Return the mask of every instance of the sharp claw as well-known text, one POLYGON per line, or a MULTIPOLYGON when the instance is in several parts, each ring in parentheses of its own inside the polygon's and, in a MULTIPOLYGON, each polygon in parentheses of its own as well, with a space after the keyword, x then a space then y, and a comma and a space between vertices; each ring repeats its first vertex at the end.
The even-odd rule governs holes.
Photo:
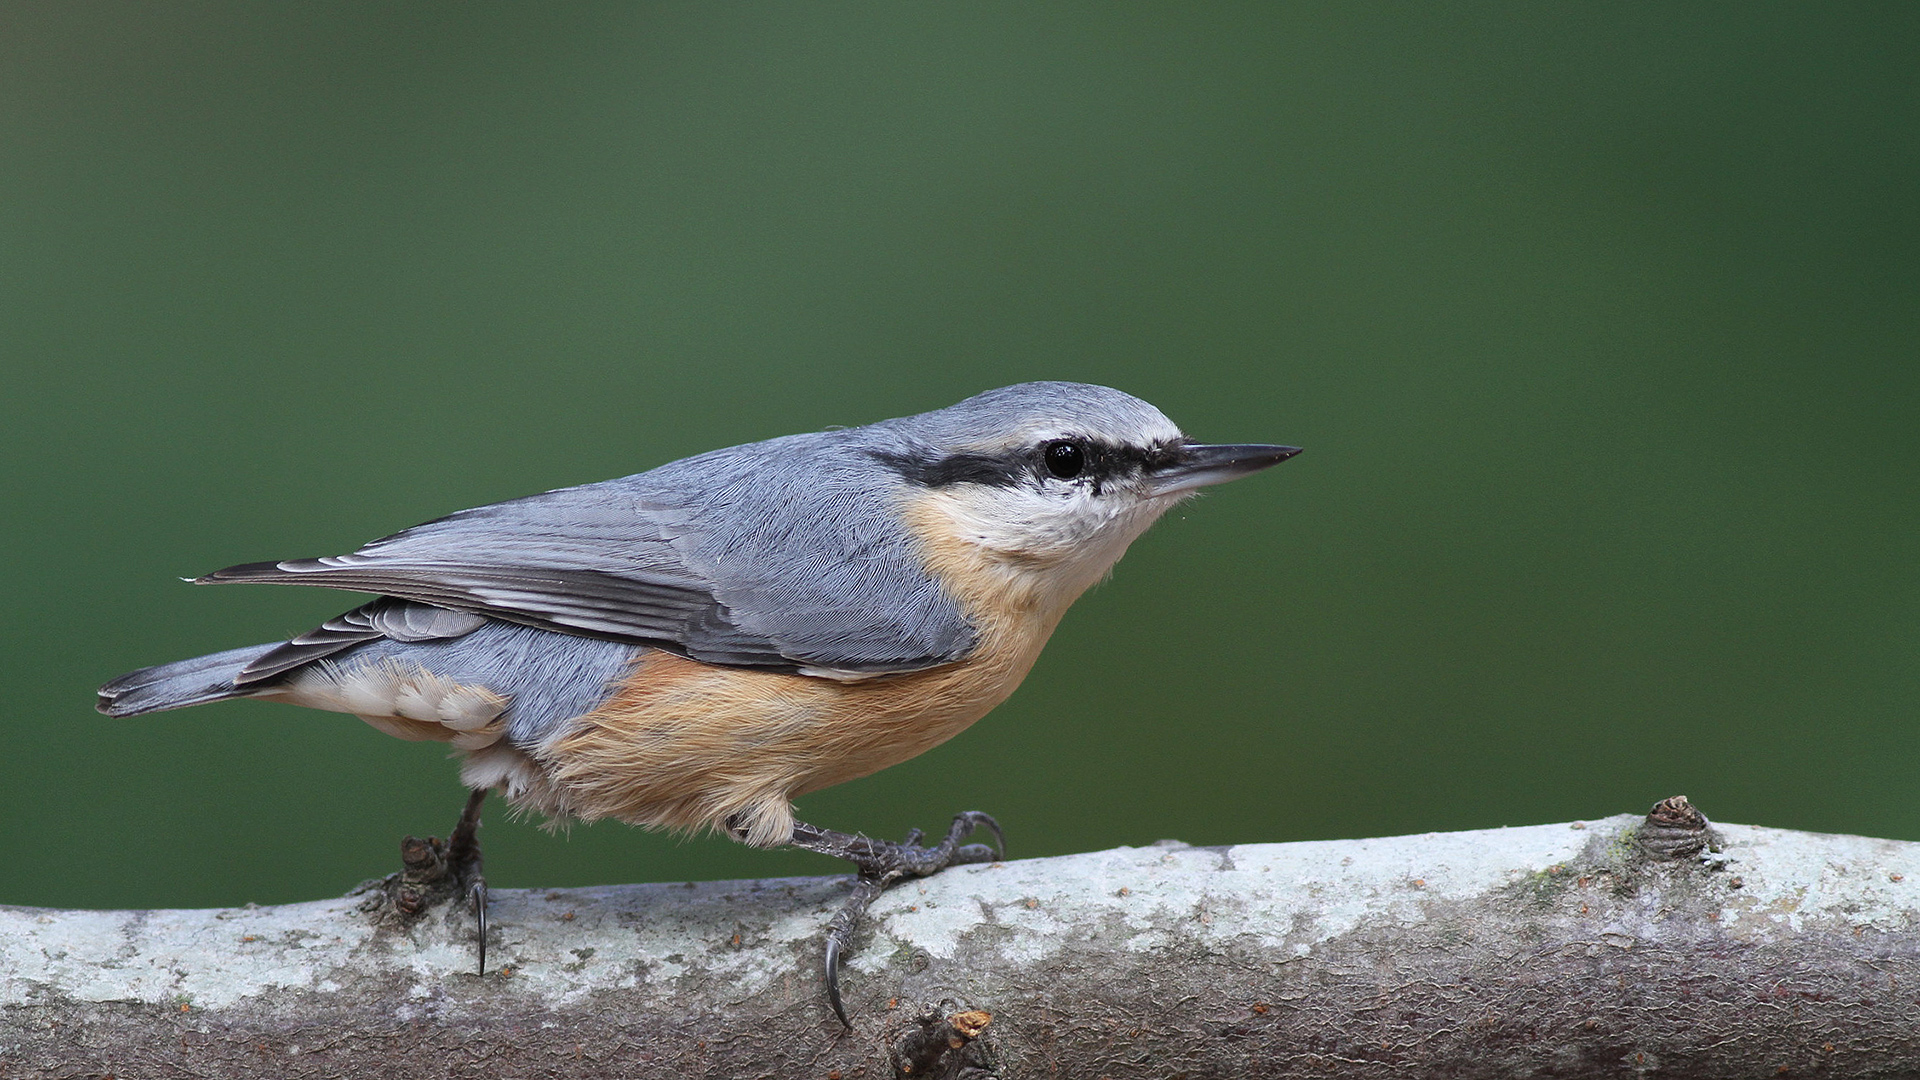
POLYGON ((863 873, 855 879, 853 888, 842 908, 834 917, 828 926, 825 965, 826 982, 829 1000, 836 1016, 847 1029, 851 1030, 852 1026, 842 1000, 839 983, 840 959, 849 947, 855 931, 866 911, 885 888, 885 883, 878 878, 863 873))
POLYGON ((979 820, 977 824, 984 824, 992 834, 994 838, 993 849, 999 862, 1005 860, 1006 843, 1002 829, 995 819, 988 815, 976 812, 979 820))
POLYGON ((957 815, 949 834, 948 843, 954 846, 983 826, 993 835, 994 842, 992 846, 998 861, 1005 860, 1005 844, 1004 833, 995 819, 989 815, 979 811, 967 811, 957 815))
POLYGON ((955 850, 950 865, 975 865, 1003 861, 1002 856, 990 844, 966 844, 955 850))
POLYGON ((488 927, 488 893, 484 878, 474 882, 470 889, 470 897, 476 909, 478 933, 478 975, 484 976, 486 972, 486 962, 488 927))
POLYGON ((837 935, 830 932, 827 939, 825 954, 825 970, 827 994, 831 1008, 844 1027, 851 1031, 852 1026, 844 1007, 841 995, 838 976, 841 953, 841 944, 837 935))

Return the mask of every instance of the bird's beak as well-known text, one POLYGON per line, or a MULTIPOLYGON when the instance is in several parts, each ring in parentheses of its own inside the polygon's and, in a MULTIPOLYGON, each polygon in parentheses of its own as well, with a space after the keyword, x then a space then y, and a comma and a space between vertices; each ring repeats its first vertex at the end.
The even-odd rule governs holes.
POLYGON ((1299 453, 1301 448, 1286 446, 1252 444, 1248 445, 1185 445, 1173 451, 1167 464, 1153 470, 1148 478, 1153 496, 1164 496, 1235 479, 1271 467, 1299 453))

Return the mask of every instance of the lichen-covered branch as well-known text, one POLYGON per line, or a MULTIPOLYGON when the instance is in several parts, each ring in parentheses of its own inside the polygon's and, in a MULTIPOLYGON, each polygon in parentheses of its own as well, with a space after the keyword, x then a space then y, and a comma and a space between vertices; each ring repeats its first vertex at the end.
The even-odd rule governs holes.
POLYGON ((1680 802, 1652 817, 1368 840, 1194 848, 1175 844, 953 869, 886 893, 845 971, 852 1032, 833 1021, 820 987, 820 935, 849 884, 845 878, 495 892, 490 974, 475 977, 469 913, 437 909, 406 927, 350 898, 269 908, 131 913, 0 908, 0 1076, 758 1077, 1325 1077, 1920 1076, 1920 844, 1704 823, 1680 802))

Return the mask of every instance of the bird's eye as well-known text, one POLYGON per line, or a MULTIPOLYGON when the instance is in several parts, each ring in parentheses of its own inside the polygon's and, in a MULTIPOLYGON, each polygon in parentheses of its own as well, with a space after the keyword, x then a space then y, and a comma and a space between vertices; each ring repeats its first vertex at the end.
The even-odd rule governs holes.
POLYGON ((1085 467, 1085 453, 1081 446, 1072 441, 1060 440, 1047 443, 1043 450, 1043 459, 1048 472, 1053 476, 1060 479, 1070 479, 1079 475, 1085 467))

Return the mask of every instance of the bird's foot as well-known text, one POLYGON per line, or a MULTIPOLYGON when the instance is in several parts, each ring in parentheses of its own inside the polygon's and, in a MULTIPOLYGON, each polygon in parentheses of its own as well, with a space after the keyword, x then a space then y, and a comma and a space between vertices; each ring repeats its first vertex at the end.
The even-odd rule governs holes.
POLYGON ((871 903, 887 888, 903 879, 928 876, 949 866, 993 862, 1004 858, 1004 837, 1000 826, 987 814, 971 810, 956 815, 944 840, 930 848, 921 846, 922 832, 916 828, 900 843, 822 829, 796 821, 790 844, 803 849, 852 861, 859 870, 851 896, 829 924, 824 963, 828 999, 835 1014, 844 1026, 851 1027, 839 990, 839 964, 871 903), (994 844, 962 844, 965 839, 981 827, 992 833, 994 844))
POLYGON ((380 882, 375 892, 384 897, 391 910, 405 920, 411 920, 439 903, 465 901, 471 904, 477 921, 478 974, 485 975, 487 938, 487 885, 482 871, 483 859, 477 837, 481 807, 488 792, 483 789, 472 791, 456 827, 448 838, 406 836, 401 842, 403 869, 380 882))

